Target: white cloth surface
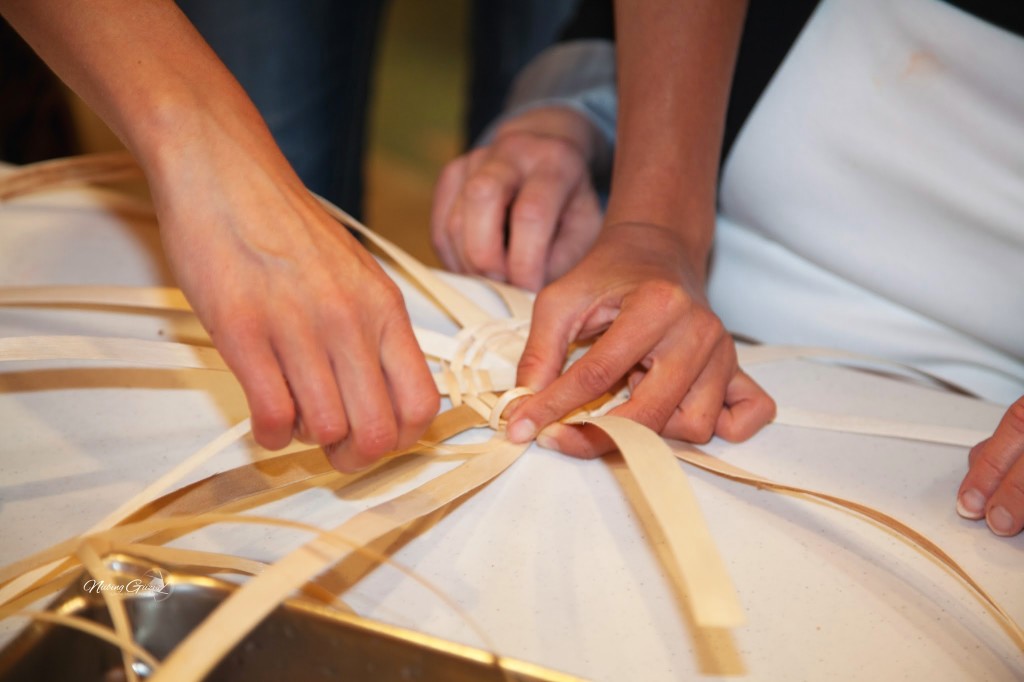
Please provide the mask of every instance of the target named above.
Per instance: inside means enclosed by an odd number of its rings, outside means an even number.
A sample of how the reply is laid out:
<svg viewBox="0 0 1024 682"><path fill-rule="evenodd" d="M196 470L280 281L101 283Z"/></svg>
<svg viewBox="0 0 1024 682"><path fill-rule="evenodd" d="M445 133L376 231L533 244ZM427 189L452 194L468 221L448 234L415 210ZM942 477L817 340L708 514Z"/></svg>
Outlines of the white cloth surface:
<svg viewBox="0 0 1024 682"><path fill-rule="evenodd" d="M622 491L623 467L615 457L586 463L534 447L514 467L395 554L395 558L438 586L481 626L501 653L600 681L715 679L706 666L716 655L747 680L979 679L1012 681L1024 677L1024 656L956 580L885 532L824 507L740 485L688 469L699 501L746 608L747 624L734 632L735 656L709 646L683 618L643 528ZM5 564L89 527L161 473L245 415L241 392L230 376L218 374L23 363L0 365L0 562ZM1024 536L998 540L981 525L957 518L953 498L967 457L962 448L772 426L746 444L711 443L706 450L772 479L828 490L877 507L923 531L959 561L1020 620L1024 620L1020 573L1024 560ZM63 283L169 284L150 215L126 205L117 212L104 194L75 189L23 199L0 206L0 286ZM997 406L833 367L792 361L751 367L754 374L784 405L991 430L1002 412ZM366 615L471 644L482 644L464 622L422 587L385 566L365 578L346 598ZM180 315L0 308L0 335L67 333L177 339ZM452 465L440 462L410 471L403 483L382 491L363 484L349 491L312 490L255 511L329 526ZM271 560L303 539L292 534L233 528L199 534L189 545ZM420 294L405 286L414 322L446 333L454 329ZM188 479L250 461L260 450L243 442ZM450 280L499 315L500 303L477 282L451 276Z"/></svg>

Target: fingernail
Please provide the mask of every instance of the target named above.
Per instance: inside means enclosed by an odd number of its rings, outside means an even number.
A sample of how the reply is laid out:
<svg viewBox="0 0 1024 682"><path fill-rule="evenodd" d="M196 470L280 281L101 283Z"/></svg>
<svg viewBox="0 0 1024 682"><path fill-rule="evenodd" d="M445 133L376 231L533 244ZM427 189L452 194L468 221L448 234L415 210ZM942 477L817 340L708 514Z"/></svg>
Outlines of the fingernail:
<svg viewBox="0 0 1024 682"><path fill-rule="evenodd" d="M1014 528L1014 519L1007 509L1001 506L992 509L987 516L987 522L991 530L998 535L1007 536L1011 534Z"/></svg>
<svg viewBox="0 0 1024 682"><path fill-rule="evenodd" d="M536 442L541 448L558 451L558 442L551 436L542 432L536 437Z"/></svg>
<svg viewBox="0 0 1024 682"><path fill-rule="evenodd" d="M536 425L530 419L522 419L510 424L507 431L507 435L510 441L517 443L524 443L530 441L535 437L537 430Z"/></svg>
<svg viewBox="0 0 1024 682"><path fill-rule="evenodd" d="M505 277L502 273L492 272L487 272L484 276L488 279L499 282L505 282Z"/></svg>
<svg viewBox="0 0 1024 682"><path fill-rule="evenodd" d="M973 520L981 519L984 515L984 508L986 500L982 493L976 489L969 489L960 495L957 501L957 513L962 517Z"/></svg>

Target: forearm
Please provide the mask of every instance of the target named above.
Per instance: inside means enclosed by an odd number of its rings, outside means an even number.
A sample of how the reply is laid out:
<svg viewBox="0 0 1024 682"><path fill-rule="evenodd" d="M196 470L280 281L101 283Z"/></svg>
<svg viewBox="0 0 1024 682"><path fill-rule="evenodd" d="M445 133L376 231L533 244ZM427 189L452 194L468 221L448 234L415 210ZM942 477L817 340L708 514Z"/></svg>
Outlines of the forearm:
<svg viewBox="0 0 1024 682"><path fill-rule="evenodd" d="M713 232L717 178L725 111L747 0L646 0L642 1L616 0L619 105L616 152L606 224L647 223L675 231L685 244L685 265L703 277Z"/></svg>
<svg viewBox="0 0 1024 682"><path fill-rule="evenodd" d="M261 155L277 155L272 138L246 94L173 2L154 0L0 0L0 11L62 79L101 116L152 175L171 171L167 162L185 151L181 147L202 138L213 128L246 138L248 148Z"/></svg>

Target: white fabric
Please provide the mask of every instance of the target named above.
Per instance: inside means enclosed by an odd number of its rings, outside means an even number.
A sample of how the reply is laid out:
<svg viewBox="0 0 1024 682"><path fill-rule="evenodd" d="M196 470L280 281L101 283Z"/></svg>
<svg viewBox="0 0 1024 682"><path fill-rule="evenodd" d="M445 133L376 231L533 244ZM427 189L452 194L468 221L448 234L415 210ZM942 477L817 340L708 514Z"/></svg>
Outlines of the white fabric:
<svg viewBox="0 0 1024 682"><path fill-rule="evenodd" d="M817 10L746 123L725 166L721 190L721 214L710 289L711 303L728 327L767 342L830 345L889 357L921 368L993 400L1007 403L1024 393L1024 76L1024 40L937 0L826 0Z"/></svg>
<svg viewBox="0 0 1024 682"><path fill-rule="evenodd" d="M617 458L578 461L534 446L514 467L396 550L395 559L432 583L475 620L499 652L602 682L741 679L745 682L899 680L1024 680L1024 656L961 584L926 557L852 516L689 469L695 493L741 597L748 623L728 638L697 630L688 622L656 556L664 540L643 527L623 490L634 485ZM244 396L230 373L125 369L68 363L4 363L0 370L0 564L6 564L87 529L247 414ZM964 471L966 448L772 425L744 444L713 441L705 450L733 464L773 479L840 494L888 512L933 539L1024 622L1024 592L1019 588L1024 535L1003 539L956 514L954 496ZM0 286L38 286L81 282L135 286L171 285L151 212L101 192L74 188L0 204ZM986 403L822 364L785 360L752 365L749 371L784 407L991 432L1004 410ZM182 314L118 309L1 307L0 335L78 334L181 341ZM381 566L345 596L364 615L472 645L483 644L463 620L415 581ZM361 484L339 492L318 487L260 507L252 512L330 527L457 464L440 457L423 465L401 464L404 479L391 485ZM222 527L195 534L186 541L189 547L271 561L305 538L262 528ZM419 327L451 335L455 327L417 288L399 281L413 321ZM247 438L192 472L183 484L266 455ZM493 315L504 309L499 297L469 277L443 276ZM0 645L19 622L0 621ZM457 441L464 444L490 436L476 432Z"/></svg>

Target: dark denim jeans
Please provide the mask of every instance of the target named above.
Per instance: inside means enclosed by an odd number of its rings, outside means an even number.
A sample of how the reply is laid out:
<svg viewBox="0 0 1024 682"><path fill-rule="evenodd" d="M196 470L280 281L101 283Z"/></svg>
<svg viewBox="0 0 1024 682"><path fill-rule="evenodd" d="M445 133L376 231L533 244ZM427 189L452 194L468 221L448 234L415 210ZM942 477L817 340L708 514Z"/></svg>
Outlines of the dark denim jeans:
<svg viewBox="0 0 1024 682"><path fill-rule="evenodd" d="M260 111L286 157L308 187L358 216L362 209L364 155L367 117L376 40L386 0L177 0L181 8L244 87ZM499 112L510 79L531 58L556 38L577 0L473 0L470 137Z"/></svg>
<svg viewBox="0 0 1024 682"><path fill-rule="evenodd" d="M375 42L384 0L179 0L178 4L251 96L285 155L307 186L349 211L359 214L362 201L362 162L366 136L366 116Z"/></svg>

